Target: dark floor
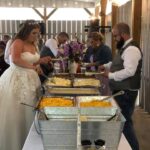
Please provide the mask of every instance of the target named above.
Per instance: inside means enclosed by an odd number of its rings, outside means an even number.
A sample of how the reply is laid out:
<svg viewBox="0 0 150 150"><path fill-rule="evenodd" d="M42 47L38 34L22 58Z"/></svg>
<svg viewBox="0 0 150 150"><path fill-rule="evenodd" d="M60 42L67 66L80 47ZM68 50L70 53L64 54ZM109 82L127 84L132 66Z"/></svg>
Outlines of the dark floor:
<svg viewBox="0 0 150 150"><path fill-rule="evenodd" d="M138 107L136 107L133 117L135 132L136 130L137 137L139 141L140 146L140 150L150 150L150 114L149 114L145 112L144 111L144 110Z"/></svg>

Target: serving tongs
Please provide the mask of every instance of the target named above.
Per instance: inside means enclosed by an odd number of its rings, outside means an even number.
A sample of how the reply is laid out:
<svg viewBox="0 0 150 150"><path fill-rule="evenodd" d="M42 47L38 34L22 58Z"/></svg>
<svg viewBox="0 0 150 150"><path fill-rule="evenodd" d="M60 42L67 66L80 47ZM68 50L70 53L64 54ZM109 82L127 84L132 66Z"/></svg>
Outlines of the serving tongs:
<svg viewBox="0 0 150 150"><path fill-rule="evenodd" d="M49 120L47 116L44 111L43 112L40 108L40 103L43 96L40 96L38 99L38 100L35 105L35 106L22 102L19 104L21 104L28 107L33 108L33 110L39 113L42 113L47 121L48 120ZM41 90L44 90L44 86L43 88L42 86ZM44 93L45 91L42 92Z"/></svg>

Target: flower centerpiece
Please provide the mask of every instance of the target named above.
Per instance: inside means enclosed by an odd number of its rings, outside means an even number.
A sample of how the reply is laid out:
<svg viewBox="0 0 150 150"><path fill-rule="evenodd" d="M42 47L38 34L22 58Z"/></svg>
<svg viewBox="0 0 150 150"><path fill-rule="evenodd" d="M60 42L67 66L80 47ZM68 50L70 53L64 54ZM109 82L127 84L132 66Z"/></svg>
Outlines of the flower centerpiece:
<svg viewBox="0 0 150 150"><path fill-rule="evenodd" d="M74 61L78 62L81 61L83 55L84 45L84 44L77 41L71 41L71 42L64 45L64 56L69 57L70 61Z"/></svg>
<svg viewBox="0 0 150 150"><path fill-rule="evenodd" d="M64 45L64 56L69 58L68 63L68 68L70 64L75 63L79 65L81 63L83 54L84 46L84 44L77 41L72 41Z"/></svg>

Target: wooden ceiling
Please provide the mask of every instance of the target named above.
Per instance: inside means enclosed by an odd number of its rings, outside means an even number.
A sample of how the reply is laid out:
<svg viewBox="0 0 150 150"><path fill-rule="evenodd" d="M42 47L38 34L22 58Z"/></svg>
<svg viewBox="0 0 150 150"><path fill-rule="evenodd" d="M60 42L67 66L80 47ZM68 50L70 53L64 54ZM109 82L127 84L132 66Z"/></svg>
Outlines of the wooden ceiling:
<svg viewBox="0 0 150 150"><path fill-rule="evenodd" d="M0 0L0 7L27 7L42 8L40 7L47 8L69 8L67 7L72 8L91 8L95 7L95 4L96 0Z"/></svg>

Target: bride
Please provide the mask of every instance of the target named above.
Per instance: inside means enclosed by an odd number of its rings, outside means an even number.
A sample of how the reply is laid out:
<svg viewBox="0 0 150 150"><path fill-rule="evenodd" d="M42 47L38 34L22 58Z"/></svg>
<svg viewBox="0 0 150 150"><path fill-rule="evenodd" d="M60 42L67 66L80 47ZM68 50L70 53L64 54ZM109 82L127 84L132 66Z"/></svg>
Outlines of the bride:
<svg viewBox="0 0 150 150"><path fill-rule="evenodd" d="M34 21L26 21L20 28L18 32L14 38L10 47L9 52L10 67L6 70L0 78L0 150L21 150L32 122L34 118L34 113L32 108L23 105L20 103L25 103L33 106L36 102L37 96L37 92L40 87L40 81L37 72L41 70L37 67L42 63L47 63L50 61L50 57L39 58L40 57L37 51L37 47L35 44L37 40L40 28L38 24Z"/></svg>

